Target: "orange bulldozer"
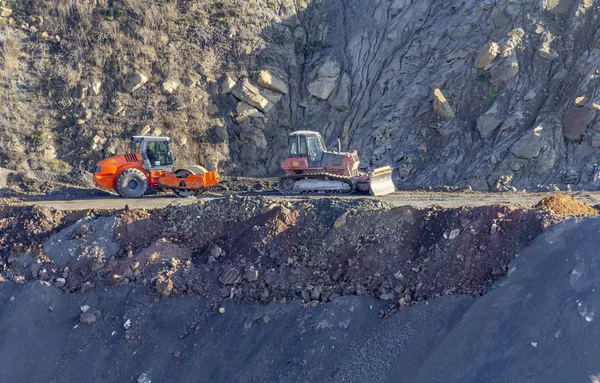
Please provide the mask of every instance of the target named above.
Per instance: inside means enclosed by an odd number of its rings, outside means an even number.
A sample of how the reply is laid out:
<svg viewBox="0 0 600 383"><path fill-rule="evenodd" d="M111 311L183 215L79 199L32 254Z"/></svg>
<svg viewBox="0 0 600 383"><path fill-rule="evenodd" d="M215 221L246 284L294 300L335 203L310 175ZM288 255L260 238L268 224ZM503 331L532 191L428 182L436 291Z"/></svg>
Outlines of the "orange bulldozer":
<svg viewBox="0 0 600 383"><path fill-rule="evenodd" d="M297 131L289 134L289 151L281 167L285 172L285 176L280 178L278 190L285 195L330 193L349 194L358 191L368 192L372 195L379 196L390 194L396 191L392 178L393 167L385 166L375 169L369 173L359 172L360 161L357 151L342 152L340 142L338 137L338 149L328 150L320 134L313 131Z"/></svg>
<svg viewBox="0 0 600 383"><path fill-rule="evenodd" d="M195 165L174 170L174 159L171 149L171 139L167 137L133 136L131 142L136 149L134 153L113 156L98 162L93 177L94 183L98 186L110 190L114 190L121 196L127 198L140 198L150 189L157 189L170 190L178 197L189 197L204 192L207 188L217 185L219 181L218 174L213 171L208 171L201 166Z"/></svg>

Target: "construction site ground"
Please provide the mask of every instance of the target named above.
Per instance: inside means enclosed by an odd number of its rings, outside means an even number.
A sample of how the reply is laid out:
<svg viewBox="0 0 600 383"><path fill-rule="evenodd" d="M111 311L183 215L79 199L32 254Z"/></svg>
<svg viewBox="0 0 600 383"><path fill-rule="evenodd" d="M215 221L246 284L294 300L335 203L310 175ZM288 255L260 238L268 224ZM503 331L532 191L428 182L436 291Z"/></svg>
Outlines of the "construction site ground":
<svg viewBox="0 0 600 383"><path fill-rule="evenodd" d="M600 372L597 358L580 358L557 373L554 368L580 349L593 350L595 334L600 334L594 314L600 309L596 288L600 267L594 252L598 245L600 194L592 192L554 193L491 193L406 190L379 198L366 195L283 197L274 192L268 180L229 183L195 198L175 199L161 193L130 201L100 191L85 200L84 188L5 193L0 205L0 342L0 381L93 382L156 382L175 381L224 382L399 382L540 382L589 381ZM64 200L65 192L76 199Z"/></svg>
<svg viewBox="0 0 600 383"><path fill-rule="evenodd" d="M517 205L530 206L537 203L546 196L555 193L541 192L488 193L480 192L446 192L424 191L398 191L390 195L375 197L364 194L357 194L345 196L325 195L301 196L283 196L276 191L261 191L257 192L242 192L234 194L251 198L266 197L278 201L298 201L308 199L314 200L319 199L354 200L364 198L384 202L393 206L431 207L437 205L444 207L478 206L495 205ZM121 209L127 206L134 208L144 209L163 208L172 204L178 204L185 205L197 203L198 200L207 201L226 197L232 194L208 192L202 195L184 199L178 198L167 192L156 195L150 195L140 199L125 199L113 194L68 200L63 200L45 196L41 197L25 198L24 202L40 206L54 208L60 210L78 210L91 208L98 209ZM600 192L577 191L564 193L592 206L600 204Z"/></svg>

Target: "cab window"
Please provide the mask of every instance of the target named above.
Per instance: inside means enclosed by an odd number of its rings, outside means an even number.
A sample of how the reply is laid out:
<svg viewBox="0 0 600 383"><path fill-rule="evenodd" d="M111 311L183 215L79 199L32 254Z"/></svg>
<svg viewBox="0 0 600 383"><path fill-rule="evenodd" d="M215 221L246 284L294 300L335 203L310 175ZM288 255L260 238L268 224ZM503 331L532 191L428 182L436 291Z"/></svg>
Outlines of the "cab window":
<svg viewBox="0 0 600 383"><path fill-rule="evenodd" d="M299 155L305 157L307 156L307 150L306 139L303 135L301 138L300 136L300 146Z"/></svg>
<svg viewBox="0 0 600 383"><path fill-rule="evenodd" d="M308 145L309 155L312 160L320 160L324 151L321 145L321 144L320 140L316 137L310 137L312 138L308 138Z"/></svg>
<svg viewBox="0 0 600 383"><path fill-rule="evenodd" d="M148 142L147 145L146 152L149 160L152 166L167 166L172 165L172 160L171 155L169 151L169 145L167 141L161 141L159 142Z"/></svg>
<svg viewBox="0 0 600 383"><path fill-rule="evenodd" d="M290 137L290 155L293 156L298 156L298 138L294 136L295 137Z"/></svg>

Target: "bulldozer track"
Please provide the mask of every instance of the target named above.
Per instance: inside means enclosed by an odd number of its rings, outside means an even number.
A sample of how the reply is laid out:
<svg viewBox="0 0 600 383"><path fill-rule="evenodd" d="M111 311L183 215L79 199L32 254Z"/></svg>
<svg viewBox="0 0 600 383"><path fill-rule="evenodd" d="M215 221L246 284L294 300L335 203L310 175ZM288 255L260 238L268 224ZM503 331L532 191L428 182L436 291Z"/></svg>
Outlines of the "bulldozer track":
<svg viewBox="0 0 600 383"><path fill-rule="evenodd" d="M287 196L308 195L321 195L325 196L348 195L355 193L357 189L352 177L335 175L330 173L322 172L317 173L310 173L281 177L278 187L278 191L282 194ZM290 179L297 180L307 179L305 178L320 179L329 179L342 181L350 185L351 189L348 191L332 191L314 190L292 191L288 191L283 188L282 183L286 180Z"/></svg>

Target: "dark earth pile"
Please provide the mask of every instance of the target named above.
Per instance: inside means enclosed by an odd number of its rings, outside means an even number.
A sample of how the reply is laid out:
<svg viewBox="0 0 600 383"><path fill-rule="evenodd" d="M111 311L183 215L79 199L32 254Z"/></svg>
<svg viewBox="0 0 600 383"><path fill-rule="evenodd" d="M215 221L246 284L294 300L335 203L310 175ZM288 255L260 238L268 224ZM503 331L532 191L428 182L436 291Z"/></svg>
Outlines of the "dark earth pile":
<svg viewBox="0 0 600 383"><path fill-rule="evenodd" d="M379 319L379 311L386 311L390 304L371 297L347 296L306 309L300 301L264 304L237 304L225 299L216 311L201 296L190 294L180 297L160 297L152 286L133 283L104 288L93 288L85 292L66 293L48 282L0 283L0 382L88 382L93 383L116 382L146 383L167 382L230 382L240 383L269 382L377 383L394 382L429 383L532 383L597 382L600 377L597 312L600 302L597 287L600 276L600 259L597 254L600 221L596 217L569 221L551 226L509 264L511 272L481 297L458 295L429 299ZM109 227L114 217L104 216L100 227L88 220L87 240L91 239L93 231ZM83 235L85 230L74 227L76 235ZM346 227L350 227L352 218L348 217Z"/></svg>
<svg viewBox="0 0 600 383"><path fill-rule="evenodd" d="M493 279L505 275L508 263L520 249L526 246L551 223L563 219L547 210L491 206L459 209L394 207L372 200L305 199L292 202L276 202L267 198L229 197L185 206L173 206L153 211L127 209L115 212L84 211L75 213L65 213L38 207L5 205L0 220L0 257L3 278L9 280L47 280L68 292L135 283L153 286L163 296L198 295L215 305L226 299L244 303L298 300L314 305L348 295L373 295L397 308L438 295L463 294L481 295Z"/></svg>

